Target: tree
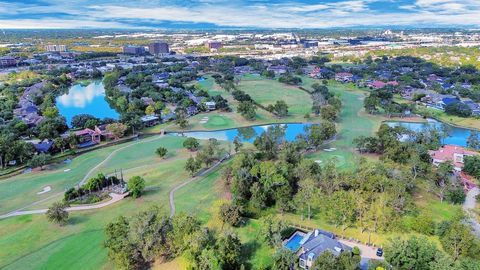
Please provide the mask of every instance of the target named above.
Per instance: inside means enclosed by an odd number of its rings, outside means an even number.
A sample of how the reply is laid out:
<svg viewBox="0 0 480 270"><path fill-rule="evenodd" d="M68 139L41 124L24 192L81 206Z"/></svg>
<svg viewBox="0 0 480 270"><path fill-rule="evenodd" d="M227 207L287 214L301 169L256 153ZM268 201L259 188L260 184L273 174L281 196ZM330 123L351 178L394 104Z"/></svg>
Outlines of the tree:
<svg viewBox="0 0 480 270"><path fill-rule="evenodd" d="M56 223L62 226L66 224L69 216L69 214L66 210L67 205L65 203L59 202L54 202L49 208L46 213L47 219L51 222Z"/></svg>
<svg viewBox="0 0 480 270"><path fill-rule="evenodd" d="M41 153L37 155L34 155L30 160L28 164L28 165L33 168L40 167L41 170L43 170L43 167L47 164L50 159L50 155L44 154L45 153Z"/></svg>
<svg viewBox="0 0 480 270"><path fill-rule="evenodd" d="M284 117L288 115L288 106L285 101L281 100L279 100L273 105L271 105L270 110L271 111L279 117Z"/></svg>
<svg viewBox="0 0 480 270"><path fill-rule="evenodd" d="M477 178L480 179L480 156L476 155L478 156L466 156L464 159L464 166L463 171L468 174Z"/></svg>
<svg viewBox="0 0 480 270"><path fill-rule="evenodd" d="M57 108L52 106L53 107L48 107L44 109L42 113L43 115L44 116L48 118L55 118L59 116L59 112Z"/></svg>
<svg viewBox="0 0 480 270"><path fill-rule="evenodd" d="M164 158L168 152L168 150L166 148L162 147L158 147L155 152L159 157Z"/></svg>
<svg viewBox="0 0 480 270"><path fill-rule="evenodd" d="M154 115L155 113L155 107L151 105L148 105L145 110L145 114L148 115Z"/></svg>
<svg viewBox="0 0 480 270"><path fill-rule="evenodd" d="M115 221L108 223L105 229L106 238L104 244L104 245L108 250L108 256L114 263L118 268L127 269L137 269L140 265L144 263L143 259L137 254L135 254L135 246L129 238L130 229L130 225L128 220L124 217L120 215Z"/></svg>
<svg viewBox="0 0 480 270"><path fill-rule="evenodd" d="M111 123L113 124L109 124L106 126L106 130L111 133L114 137L116 139L118 139L122 137L127 129L127 126L121 123Z"/></svg>
<svg viewBox="0 0 480 270"><path fill-rule="evenodd" d="M238 153L243 145L243 144L240 139L239 136L236 136L233 141L234 147L235 152Z"/></svg>
<svg viewBox="0 0 480 270"><path fill-rule="evenodd" d="M197 171L201 168L201 163L198 162L195 158L191 157L187 160L187 161L185 165L185 169L189 172L190 172L191 176L194 176Z"/></svg>
<svg viewBox="0 0 480 270"><path fill-rule="evenodd" d="M297 258L296 254L288 249L284 248L279 248L281 249L277 249L277 250L273 256L273 269L284 270L292 270L296 269Z"/></svg>
<svg viewBox="0 0 480 270"><path fill-rule="evenodd" d="M219 214L221 219L223 223L226 223L232 226L239 226L242 220L242 216L241 215L242 210L241 207L235 204L229 203L224 203L220 208L220 212Z"/></svg>
<svg viewBox="0 0 480 270"><path fill-rule="evenodd" d="M186 112L183 110L178 110L176 114L176 118L175 122L180 128L185 129L188 125L188 121Z"/></svg>
<svg viewBox="0 0 480 270"><path fill-rule="evenodd" d="M326 105L321 108L320 111L321 118L328 121L334 121L337 119L338 111L331 105Z"/></svg>
<svg viewBox="0 0 480 270"><path fill-rule="evenodd" d="M191 151L195 151L199 149L200 144L197 139L196 139L192 137L188 137L183 143L183 147L184 147Z"/></svg>
<svg viewBox="0 0 480 270"><path fill-rule="evenodd" d="M311 208L315 198L318 196L318 189L314 180L310 178L304 178L306 179L302 179L298 182L299 188L299 189L296 195L295 194L295 199L297 203L302 209L305 205L307 208L307 219L310 219L311 215Z"/></svg>
<svg viewBox="0 0 480 270"><path fill-rule="evenodd" d="M255 105L250 101L241 101L237 109L238 111L245 119L253 121L256 117L256 112Z"/></svg>
<svg viewBox="0 0 480 270"><path fill-rule="evenodd" d="M135 177L130 178L127 185L129 191L133 198L137 198L140 197L145 187L145 181L142 177L138 176L133 176Z"/></svg>
<svg viewBox="0 0 480 270"><path fill-rule="evenodd" d="M332 196L327 200L327 206L325 210L325 214L327 217L328 221L332 223L337 226L342 225L343 229L344 230L355 222L355 207L356 209L355 199L352 192L349 192L341 190L341 191L334 192Z"/></svg>
<svg viewBox="0 0 480 270"><path fill-rule="evenodd" d="M282 233L287 227L286 223L272 215L261 217L260 222L260 236L266 243L272 247L281 245Z"/></svg>
<svg viewBox="0 0 480 270"><path fill-rule="evenodd" d="M232 233L226 232L218 241L218 245L217 252L219 261L221 265L221 269L241 269L241 265L242 245L238 236Z"/></svg>
<svg viewBox="0 0 480 270"><path fill-rule="evenodd" d="M389 244L385 248L385 260L395 268L401 270L424 269L429 269L429 264L433 262L437 253L439 252L435 245L426 238L414 236L404 240L398 238L391 240Z"/></svg>
<svg viewBox="0 0 480 270"><path fill-rule="evenodd" d="M475 249L475 241L477 241L474 236L466 225L459 222L454 222L456 223L451 224L449 228L444 235L440 237L440 241L445 251L452 256L454 260L458 260L461 257L468 257Z"/></svg>
<svg viewBox="0 0 480 270"><path fill-rule="evenodd" d="M479 132L477 131L472 130L470 135L469 136L467 140L467 145L468 147L476 150L480 150L480 142L479 138L480 138Z"/></svg>
<svg viewBox="0 0 480 270"><path fill-rule="evenodd" d="M329 251L325 251L322 253L317 257L312 265L311 269L320 270L338 270L342 269L343 270L338 263L337 258Z"/></svg>

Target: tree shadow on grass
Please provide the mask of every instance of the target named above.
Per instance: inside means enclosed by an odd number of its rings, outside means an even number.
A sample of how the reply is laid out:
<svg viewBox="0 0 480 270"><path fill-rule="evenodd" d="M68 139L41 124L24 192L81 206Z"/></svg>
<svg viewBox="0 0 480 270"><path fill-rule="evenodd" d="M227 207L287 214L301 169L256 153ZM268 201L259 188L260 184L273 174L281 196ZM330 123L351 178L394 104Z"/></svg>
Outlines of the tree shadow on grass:
<svg viewBox="0 0 480 270"><path fill-rule="evenodd" d="M249 261L253 256L255 252L260 246L260 244L255 240L242 244L242 260L244 263L246 269L252 269L252 267L253 267Z"/></svg>
<svg viewBox="0 0 480 270"><path fill-rule="evenodd" d="M87 221L88 219L88 217L84 215L75 215L68 220L67 225L77 225Z"/></svg>

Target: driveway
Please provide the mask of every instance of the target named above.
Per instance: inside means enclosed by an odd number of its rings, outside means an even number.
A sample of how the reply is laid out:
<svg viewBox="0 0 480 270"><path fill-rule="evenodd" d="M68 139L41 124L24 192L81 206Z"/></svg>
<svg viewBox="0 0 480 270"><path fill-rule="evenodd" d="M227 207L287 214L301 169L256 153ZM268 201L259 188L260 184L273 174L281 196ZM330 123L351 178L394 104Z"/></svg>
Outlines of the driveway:
<svg viewBox="0 0 480 270"><path fill-rule="evenodd" d="M466 196L466 199L463 205L463 209L466 213L468 218L467 223L471 225L476 236L480 238L480 224L471 211L472 210L476 207L476 197L479 193L480 195L480 190L478 187L474 187L469 191L468 192Z"/></svg>
<svg viewBox="0 0 480 270"><path fill-rule="evenodd" d="M384 258L382 257L378 257L376 254L377 248L375 248L362 244L346 240L340 239L336 239L341 243L351 247L357 247L360 249L362 258L360 263L360 267L362 270L366 270L368 269L368 265L370 260L384 260Z"/></svg>

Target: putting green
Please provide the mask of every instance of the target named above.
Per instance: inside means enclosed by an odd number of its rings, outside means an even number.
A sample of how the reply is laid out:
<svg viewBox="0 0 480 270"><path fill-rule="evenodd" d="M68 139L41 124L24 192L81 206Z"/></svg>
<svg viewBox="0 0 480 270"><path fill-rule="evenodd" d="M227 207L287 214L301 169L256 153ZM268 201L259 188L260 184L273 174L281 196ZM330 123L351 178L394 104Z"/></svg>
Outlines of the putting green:
<svg viewBox="0 0 480 270"><path fill-rule="evenodd" d="M208 120L207 123L203 124L203 127L207 129L221 129L228 128L234 125L234 121L231 119L223 115L211 115Z"/></svg>

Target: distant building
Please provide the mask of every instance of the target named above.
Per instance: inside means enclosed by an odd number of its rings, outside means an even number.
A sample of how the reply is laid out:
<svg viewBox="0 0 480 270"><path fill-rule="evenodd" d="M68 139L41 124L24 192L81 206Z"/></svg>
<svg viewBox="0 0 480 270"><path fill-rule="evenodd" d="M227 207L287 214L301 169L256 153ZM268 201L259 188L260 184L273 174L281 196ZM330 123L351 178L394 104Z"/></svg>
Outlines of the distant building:
<svg viewBox="0 0 480 270"><path fill-rule="evenodd" d="M46 49L47 52L66 52L67 50L67 46L65 45L46 45L45 49Z"/></svg>
<svg viewBox="0 0 480 270"><path fill-rule="evenodd" d="M153 55L156 55L169 54L169 45L165 42L154 42L150 44L149 45L149 53Z"/></svg>
<svg viewBox="0 0 480 270"><path fill-rule="evenodd" d="M142 46L124 46L123 49L123 53L126 54L137 55L141 55L145 54L145 48Z"/></svg>
<svg viewBox="0 0 480 270"><path fill-rule="evenodd" d="M345 83L347 82L351 82L353 79L353 74L348 72L340 72L335 74L335 80L341 82Z"/></svg>
<svg viewBox="0 0 480 270"><path fill-rule="evenodd" d="M305 48L314 48L318 47L318 41L311 40L307 40L303 42L304 49Z"/></svg>
<svg viewBox="0 0 480 270"><path fill-rule="evenodd" d="M5 56L0 58L0 66L2 67L6 67L15 66L17 63L16 59L13 57L9 56Z"/></svg>
<svg viewBox="0 0 480 270"><path fill-rule="evenodd" d="M205 45L205 47L211 50L213 50L211 49L217 50L223 47L222 42L216 41L208 41Z"/></svg>

